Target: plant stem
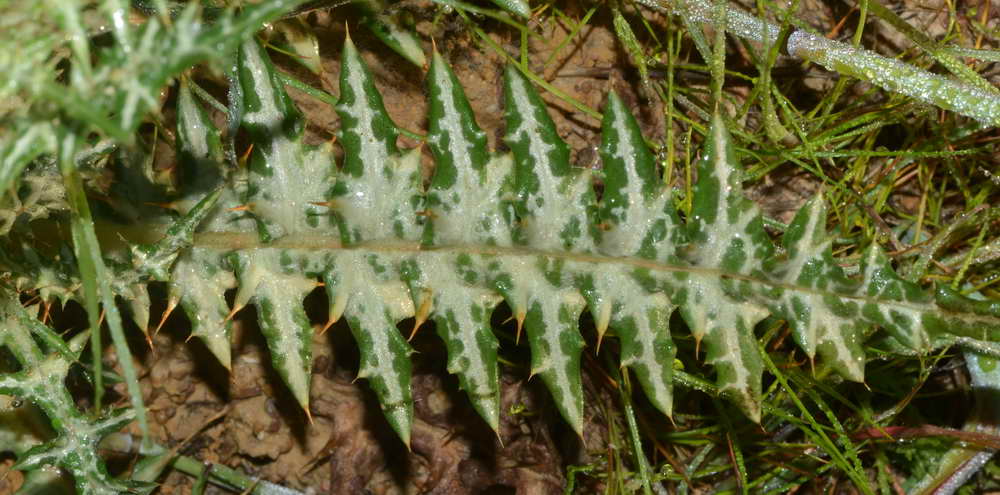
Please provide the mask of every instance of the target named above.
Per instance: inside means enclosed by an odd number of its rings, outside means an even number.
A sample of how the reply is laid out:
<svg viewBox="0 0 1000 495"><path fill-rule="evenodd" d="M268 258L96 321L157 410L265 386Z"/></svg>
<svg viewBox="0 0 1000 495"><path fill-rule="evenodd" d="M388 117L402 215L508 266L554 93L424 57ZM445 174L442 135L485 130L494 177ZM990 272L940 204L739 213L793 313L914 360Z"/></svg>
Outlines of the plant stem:
<svg viewBox="0 0 1000 495"><path fill-rule="evenodd" d="M993 457L995 451L965 444L960 444L942 456L936 472L931 473L912 487L909 493L922 494L949 495L955 493ZM963 430L995 436L1000 430L996 420L1000 405L996 392L1000 382L1000 370L995 359L981 355L975 352L966 351L963 353L970 375L973 389L976 399L976 409L964 426Z"/></svg>
<svg viewBox="0 0 1000 495"><path fill-rule="evenodd" d="M830 70L866 81L888 90L973 118L987 125L1000 125L1000 99L984 89L944 77L870 51L801 30L795 30L789 37L784 47L788 54L823 66ZM727 15L726 30L736 35L768 46L779 40L780 26L731 7ZM683 6L669 3L665 0L636 0L651 8L673 11L694 21L709 24L713 22L713 6L711 0L682 0Z"/></svg>
<svg viewBox="0 0 1000 495"><path fill-rule="evenodd" d="M272 483L249 477L237 471L221 465L215 464L210 466L208 477L209 482L225 488L235 488L244 493L251 493L259 495L301 495L301 492ZM179 455L172 466L177 470L193 476L201 476L207 466L193 458Z"/></svg>

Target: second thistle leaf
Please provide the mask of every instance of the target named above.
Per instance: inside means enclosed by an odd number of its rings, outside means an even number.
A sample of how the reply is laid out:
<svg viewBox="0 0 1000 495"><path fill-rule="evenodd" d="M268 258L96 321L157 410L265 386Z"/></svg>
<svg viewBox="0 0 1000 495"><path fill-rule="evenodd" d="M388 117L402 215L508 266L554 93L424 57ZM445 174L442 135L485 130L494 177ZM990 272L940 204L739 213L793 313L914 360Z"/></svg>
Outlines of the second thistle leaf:
<svg viewBox="0 0 1000 495"><path fill-rule="evenodd" d="M68 342L63 342L60 337L31 315L21 305L16 293L0 285L0 348L6 348L22 369L15 373L0 373L0 393L32 402L50 419L54 436L46 441L24 449L16 445L3 445L2 450L14 448L18 459L11 469L25 471L51 466L61 468L72 475L78 493L86 495L108 495L131 492L144 485L110 476L98 448L99 442L110 433L118 431L137 417L133 409L118 409L97 420L80 411L66 384L66 377L87 342L88 332L80 333ZM56 342L57 351L45 355L31 334L48 335L47 341L51 344Z"/></svg>

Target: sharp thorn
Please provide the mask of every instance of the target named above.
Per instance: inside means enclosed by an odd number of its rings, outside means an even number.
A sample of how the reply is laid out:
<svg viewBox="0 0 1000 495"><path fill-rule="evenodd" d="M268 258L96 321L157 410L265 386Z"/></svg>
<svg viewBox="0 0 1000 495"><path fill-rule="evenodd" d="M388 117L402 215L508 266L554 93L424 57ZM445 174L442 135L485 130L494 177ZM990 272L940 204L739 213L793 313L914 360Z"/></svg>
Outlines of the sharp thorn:
<svg viewBox="0 0 1000 495"><path fill-rule="evenodd" d="M250 155L254 148L254 144L250 143L245 153L239 158L239 162L241 166L245 167L245 165Z"/></svg>
<svg viewBox="0 0 1000 495"><path fill-rule="evenodd" d="M408 338L408 342L412 340L423 323L425 323L430 312L433 300L429 290L424 292L428 292L428 294L424 294L424 297L419 307L416 312L414 326Z"/></svg>
<svg viewBox="0 0 1000 495"><path fill-rule="evenodd" d="M43 313L41 319L42 323L47 323L51 315L50 314L52 303L50 302L43 301Z"/></svg>
<svg viewBox="0 0 1000 495"><path fill-rule="evenodd" d="M519 344L520 339L522 331L524 319L525 319L526 315L524 312L519 312L517 316L517 325L515 343Z"/></svg>
<svg viewBox="0 0 1000 495"><path fill-rule="evenodd" d="M178 299L171 298L168 302L167 306L164 312L161 316L161 318L153 333L154 336L158 334L167 319L172 312L176 307L178 303Z"/></svg>
<svg viewBox="0 0 1000 495"><path fill-rule="evenodd" d="M236 313L240 311L244 306L245 305L239 304L238 304L233 307L229 313L222 322L223 326L234 317Z"/></svg>
<svg viewBox="0 0 1000 495"><path fill-rule="evenodd" d="M417 333L422 323L423 322L419 320L415 321L414 325L410 333L407 338L407 342L411 342Z"/></svg>
<svg viewBox="0 0 1000 495"><path fill-rule="evenodd" d="M324 335L329 328L335 324L337 320L333 319L334 318L329 318L326 324L320 329L319 334L320 335Z"/></svg>
<svg viewBox="0 0 1000 495"><path fill-rule="evenodd" d="M178 210L176 203L172 202L144 202L143 204L170 210Z"/></svg>
<svg viewBox="0 0 1000 495"><path fill-rule="evenodd" d="M324 330L338 321L343 315L349 298L341 291L335 293L330 304L328 322Z"/></svg>

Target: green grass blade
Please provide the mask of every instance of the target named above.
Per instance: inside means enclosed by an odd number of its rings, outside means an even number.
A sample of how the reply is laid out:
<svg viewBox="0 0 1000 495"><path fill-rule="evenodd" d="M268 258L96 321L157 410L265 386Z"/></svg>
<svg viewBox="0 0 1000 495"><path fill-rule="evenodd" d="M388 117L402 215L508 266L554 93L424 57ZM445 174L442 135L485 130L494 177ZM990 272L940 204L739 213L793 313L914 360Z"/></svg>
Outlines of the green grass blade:
<svg viewBox="0 0 1000 495"><path fill-rule="evenodd" d="M497 5L507 11L524 18L530 18L531 14L530 8L527 0L491 0Z"/></svg>
<svg viewBox="0 0 1000 495"><path fill-rule="evenodd" d="M66 185L72 212L72 233L73 243L84 291L84 299L91 330L91 344L94 357L95 405L99 410L103 393L102 365L103 349L101 345L99 321L102 307L124 375L131 403L143 437L143 445L150 443L148 422L136 371L132 361L131 352L124 334L122 322L110 284L110 279L94 229L94 223L74 156L76 148L76 139L67 135L62 141L59 165Z"/></svg>

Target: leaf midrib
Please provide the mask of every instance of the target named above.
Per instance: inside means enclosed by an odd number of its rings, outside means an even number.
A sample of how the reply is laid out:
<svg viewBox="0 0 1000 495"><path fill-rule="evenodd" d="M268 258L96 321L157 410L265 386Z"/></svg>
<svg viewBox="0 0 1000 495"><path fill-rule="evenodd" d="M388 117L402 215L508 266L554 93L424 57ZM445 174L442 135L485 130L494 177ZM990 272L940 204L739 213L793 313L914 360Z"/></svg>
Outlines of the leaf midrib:
<svg viewBox="0 0 1000 495"><path fill-rule="evenodd" d="M426 246L416 242L393 240L368 241L345 246L339 239L326 235L297 234L268 243L261 242L256 233L204 232L195 235L193 246L224 251L252 249L276 249L361 251L391 253L447 253L534 258L541 257L557 260L610 265L624 265L659 272L692 273L723 279L740 280L768 287L821 296L828 295L850 300L898 307L919 311L926 311L933 306L932 310L962 317L965 321L996 325L996 318L968 312L951 311L935 305L823 290L712 268L687 265L675 265L647 259L631 257L613 257L596 254L561 251L549 251L520 246L510 247L470 244L434 246Z"/></svg>
<svg viewBox="0 0 1000 495"><path fill-rule="evenodd" d="M959 318L967 322L993 326L1000 324L997 318L966 311L956 311L933 304L927 304L823 290L711 268L686 265L674 265L642 258L602 256L598 254L560 251L548 251L521 246L507 247L476 244L434 246L424 246L417 242L394 240L369 241L346 246L336 236L298 233L267 243L261 242L255 232L202 232L195 235L192 247L196 247L229 251L266 248L311 250L315 251L328 250L412 253L449 252L471 254L534 257L542 256L553 259L611 265L626 265L658 272L691 273L725 279L740 280L768 287L821 296L830 295L853 301L868 302L919 311L933 311ZM98 221L97 226L102 247L111 247L124 241L132 243L152 243L162 237L166 226L121 226Z"/></svg>

